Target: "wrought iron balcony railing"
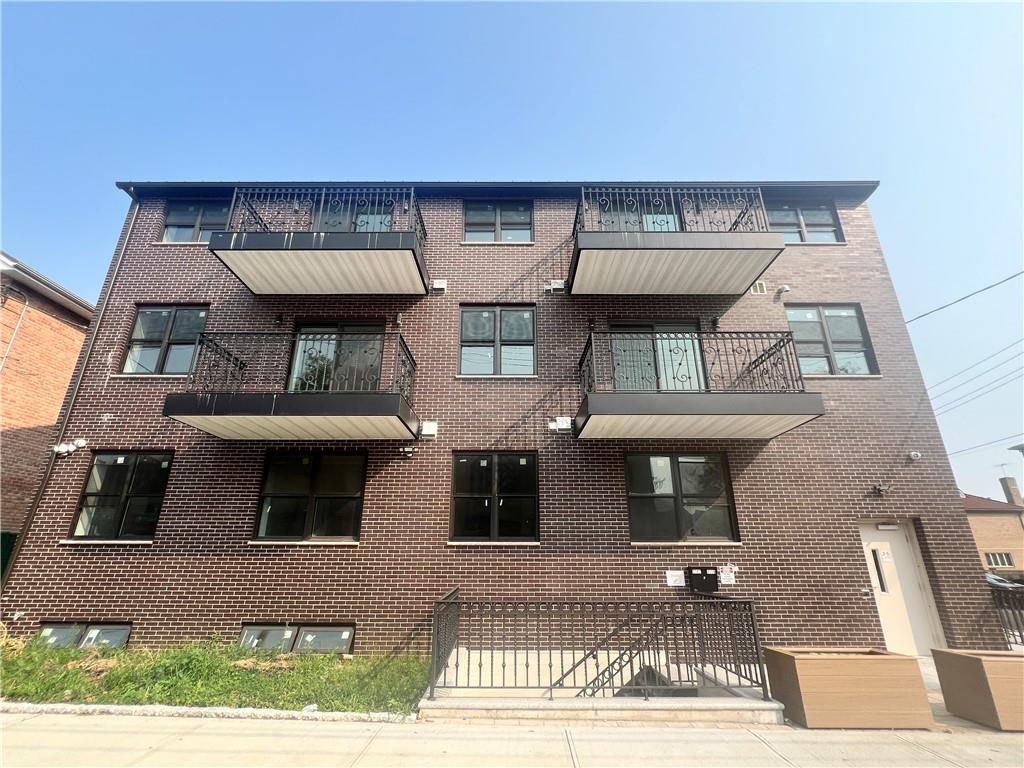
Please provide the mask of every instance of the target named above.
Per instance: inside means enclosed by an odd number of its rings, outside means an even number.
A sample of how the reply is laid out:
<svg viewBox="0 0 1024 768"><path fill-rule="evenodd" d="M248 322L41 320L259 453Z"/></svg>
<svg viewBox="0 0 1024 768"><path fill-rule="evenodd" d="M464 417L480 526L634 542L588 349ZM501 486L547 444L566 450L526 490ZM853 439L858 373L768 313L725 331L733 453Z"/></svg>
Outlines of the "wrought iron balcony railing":
<svg viewBox="0 0 1024 768"><path fill-rule="evenodd" d="M412 403L416 363L402 336L397 333L324 333L320 332L274 333L201 333L188 386L189 391L201 393L358 392L389 392L399 394Z"/></svg>
<svg viewBox="0 0 1024 768"><path fill-rule="evenodd" d="M646 232L659 233L674 232L731 233L769 232L769 226L765 208L759 187L718 186L707 187L643 186L625 187L606 186L602 187L583 187L576 218L576 232Z"/></svg>
<svg viewBox="0 0 1024 768"><path fill-rule="evenodd" d="M359 233L414 232L422 242L427 236L414 189L410 187L329 187L265 186L236 188L226 230L233 232L350 232Z"/></svg>
<svg viewBox="0 0 1024 768"><path fill-rule="evenodd" d="M665 392L716 392L795 393L805 391L791 332L677 332L635 333L603 332L590 334L579 363L580 386L584 394L595 392L621 392L642 393Z"/></svg>

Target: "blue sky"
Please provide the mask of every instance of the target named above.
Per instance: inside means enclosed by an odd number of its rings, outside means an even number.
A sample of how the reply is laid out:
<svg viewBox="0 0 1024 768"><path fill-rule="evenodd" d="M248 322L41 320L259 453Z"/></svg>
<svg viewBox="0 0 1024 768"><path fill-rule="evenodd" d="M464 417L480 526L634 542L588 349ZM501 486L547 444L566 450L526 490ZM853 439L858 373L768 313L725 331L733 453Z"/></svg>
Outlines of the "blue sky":
<svg viewBox="0 0 1024 768"><path fill-rule="evenodd" d="M266 180L880 179L871 205L905 314L910 317L1022 268L1022 154L1021 9L1018 4L640 5L145 3L4 3L2 10L3 249L95 300L128 202L114 180ZM935 382L1024 336L1020 279L910 326L926 381ZM939 418L950 452L1024 430L1020 380ZM1021 480L1021 458L1005 449L1018 438L952 458L962 489L999 498L1000 461ZM939 399L952 400L1013 369L1010 363ZM984 365L934 392L959 384L989 366Z"/></svg>

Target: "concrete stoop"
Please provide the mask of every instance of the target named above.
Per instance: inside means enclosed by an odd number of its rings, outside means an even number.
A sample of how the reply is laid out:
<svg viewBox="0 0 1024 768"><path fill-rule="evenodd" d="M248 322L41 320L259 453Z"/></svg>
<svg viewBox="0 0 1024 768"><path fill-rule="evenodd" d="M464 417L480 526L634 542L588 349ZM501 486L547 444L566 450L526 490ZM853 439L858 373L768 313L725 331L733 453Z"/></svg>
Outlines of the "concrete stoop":
<svg viewBox="0 0 1024 768"><path fill-rule="evenodd" d="M674 724L700 723L707 724L784 724L783 705L775 700L766 701L742 696L681 698L671 697L653 697L646 701L640 698L548 699L513 697L476 697L455 696L421 700L419 714L420 721L446 723L488 723L514 722L553 725L581 723L617 725Z"/></svg>

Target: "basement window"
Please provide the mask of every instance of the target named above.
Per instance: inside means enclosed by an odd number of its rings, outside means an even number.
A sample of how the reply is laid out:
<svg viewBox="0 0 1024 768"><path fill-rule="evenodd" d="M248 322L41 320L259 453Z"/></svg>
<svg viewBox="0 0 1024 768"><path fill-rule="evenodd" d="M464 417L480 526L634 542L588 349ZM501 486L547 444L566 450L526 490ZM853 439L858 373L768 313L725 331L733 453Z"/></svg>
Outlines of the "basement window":
<svg viewBox="0 0 1024 768"><path fill-rule="evenodd" d="M1014 566L1014 561L1011 553L1005 552L986 552L985 557L987 565L991 567L1007 567L1009 568Z"/></svg>
<svg viewBox="0 0 1024 768"><path fill-rule="evenodd" d="M350 653L354 638L355 626L315 626L247 625L241 630L240 645L245 649L255 651L275 651L285 653Z"/></svg>
<svg viewBox="0 0 1024 768"><path fill-rule="evenodd" d="M50 623L41 625L39 638L46 646L62 648L69 647L86 648L97 647L120 648L125 646L128 640L131 628L129 624Z"/></svg>

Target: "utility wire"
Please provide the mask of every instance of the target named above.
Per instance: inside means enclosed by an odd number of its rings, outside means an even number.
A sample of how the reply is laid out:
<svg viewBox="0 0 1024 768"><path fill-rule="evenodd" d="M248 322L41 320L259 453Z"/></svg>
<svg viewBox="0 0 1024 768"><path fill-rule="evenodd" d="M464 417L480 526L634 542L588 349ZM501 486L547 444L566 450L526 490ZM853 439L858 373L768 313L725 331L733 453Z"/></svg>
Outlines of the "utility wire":
<svg viewBox="0 0 1024 768"><path fill-rule="evenodd" d="M1015 377L1024 376L1024 371L1018 370L1014 370L1007 373L1003 374L988 382L984 383L976 388L956 397L951 400L944 403L938 403L934 405L936 410L940 410L961 400L994 384L999 383L1008 378Z"/></svg>
<svg viewBox="0 0 1024 768"><path fill-rule="evenodd" d="M910 323L956 304L967 299L1011 280L1024 274L1024 270L1019 272L1004 279L968 294L941 306L928 311L906 321L906 325Z"/></svg>
<svg viewBox="0 0 1024 768"><path fill-rule="evenodd" d="M1011 379L969 399L956 405L954 405L940 412L936 412L936 416L944 415L949 412L956 409L1007 385L1012 383L1017 379ZM1023 378L1024 374L1021 375L1016 378Z"/></svg>
<svg viewBox="0 0 1024 768"><path fill-rule="evenodd" d="M1024 435L1024 433L1017 433L1013 435L1010 435L973 446L948 453L947 455L951 456L955 455L976 449L985 447Z"/></svg>
<svg viewBox="0 0 1024 768"><path fill-rule="evenodd" d="M963 373L992 358L1024 341L1024 336L1014 342L982 359L972 364L952 375L927 387L927 389L932 389L957 377Z"/></svg>
<svg viewBox="0 0 1024 768"><path fill-rule="evenodd" d="M949 393L961 387L975 382L983 375L1016 360L1024 354L1023 350L1014 356L976 374L975 378L967 380L931 397L932 398L940 398Z"/></svg>

